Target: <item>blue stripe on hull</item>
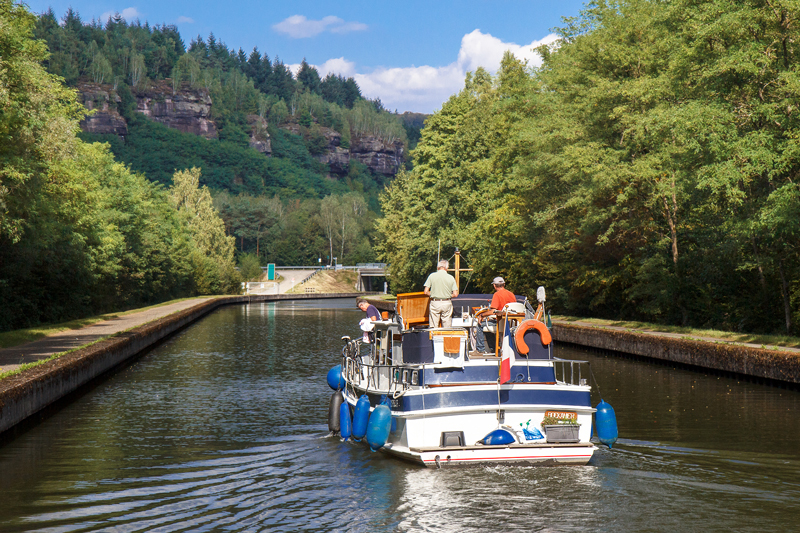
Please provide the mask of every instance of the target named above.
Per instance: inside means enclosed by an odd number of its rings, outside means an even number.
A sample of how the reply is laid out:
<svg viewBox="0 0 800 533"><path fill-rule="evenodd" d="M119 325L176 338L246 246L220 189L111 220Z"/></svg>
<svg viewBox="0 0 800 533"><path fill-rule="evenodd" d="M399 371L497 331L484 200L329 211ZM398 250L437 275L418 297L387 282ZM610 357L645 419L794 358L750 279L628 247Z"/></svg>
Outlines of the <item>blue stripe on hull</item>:
<svg viewBox="0 0 800 533"><path fill-rule="evenodd" d="M484 390L458 391L443 389L426 390L424 397L424 408L422 395L405 395L398 399L392 400L392 410L408 411L427 410L434 409L498 404L498 394L496 388L488 388ZM500 405L541 405L590 407L590 393L586 391L513 389L500 389Z"/></svg>
<svg viewBox="0 0 800 533"><path fill-rule="evenodd" d="M425 368L423 375L423 383L429 385L455 383L477 383L496 382L499 376L498 366L466 366L462 369L445 369ZM554 367L548 367L517 365L511 368L511 381L542 383L550 383L555 382Z"/></svg>

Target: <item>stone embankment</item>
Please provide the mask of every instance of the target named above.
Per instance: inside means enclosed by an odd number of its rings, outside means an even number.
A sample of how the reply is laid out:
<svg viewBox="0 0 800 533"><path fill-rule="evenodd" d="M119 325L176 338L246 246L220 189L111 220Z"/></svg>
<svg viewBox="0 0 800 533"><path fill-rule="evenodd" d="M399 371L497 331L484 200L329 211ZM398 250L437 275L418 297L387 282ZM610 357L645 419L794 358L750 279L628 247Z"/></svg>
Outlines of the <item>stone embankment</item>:
<svg viewBox="0 0 800 533"><path fill-rule="evenodd" d="M170 335L223 305L273 301L328 298L354 298L364 293L347 294L311 294L239 296L199 299L197 304L63 355L55 359L0 380L0 433L4 432L96 378L116 368ZM615 352L791 384L800 384L800 350L728 342L717 339L694 339L681 334L629 330L625 328L556 321L552 327L553 338L558 342ZM395 303L379 300L369 300L382 310L393 311Z"/></svg>
<svg viewBox="0 0 800 533"><path fill-rule="evenodd" d="M645 331L633 331L625 328L609 326L598 326L560 321L555 321L552 330L554 340L565 343L698 367L791 384L800 384L800 350L730 342L711 338L692 338L688 335Z"/></svg>
<svg viewBox="0 0 800 533"><path fill-rule="evenodd" d="M184 309L161 317L94 343L0 380L0 434L9 429L98 377L125 363L170 335L223 305L289 300L332 298L354 298L362 293L338 294L236 296L198 299L197 305L189 305ZM54 349L49 353L63 352L71 346ZM81 330L73 330L71 337L81 337ZM94 340L92 334L88 334L86 344ZM46 358L48 354L41 354L40 360Z"/></svg>

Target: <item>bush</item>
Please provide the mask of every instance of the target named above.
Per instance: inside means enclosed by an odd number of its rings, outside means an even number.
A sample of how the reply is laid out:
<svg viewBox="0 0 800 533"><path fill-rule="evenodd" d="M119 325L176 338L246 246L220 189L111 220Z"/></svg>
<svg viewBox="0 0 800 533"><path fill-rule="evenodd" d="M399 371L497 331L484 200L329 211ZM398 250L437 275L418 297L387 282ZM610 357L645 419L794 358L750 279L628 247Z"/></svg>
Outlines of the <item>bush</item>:
<svg viewBox="0 0 800 533"><path fill-rule="evenodd" d="M259 259L255 254L247 253L239 256L239 267L242 280L247 281L258 281L262 274L261 264Z"/></svg>

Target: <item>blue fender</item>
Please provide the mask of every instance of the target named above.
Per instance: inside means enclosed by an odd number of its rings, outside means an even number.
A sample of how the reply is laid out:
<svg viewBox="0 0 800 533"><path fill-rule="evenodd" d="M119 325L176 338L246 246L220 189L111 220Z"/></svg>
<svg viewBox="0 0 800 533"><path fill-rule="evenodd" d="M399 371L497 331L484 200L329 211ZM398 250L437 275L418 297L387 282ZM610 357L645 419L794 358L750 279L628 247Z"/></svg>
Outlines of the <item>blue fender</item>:
<svg viewBox="0 0 800 533"><path fill-rule="evenodd" d="M356 405L353 420L353 436L354 440L359 441L366 435L367 428L370 411L370 403L367 395L363 394L359 399Z"/></svg>
<svg viewBox="0 0 800 533"><path fill-rule="evenodd" d="M349 405L345 400L340 406L340 435L342 439L347 440L351 437L352 433L352 422L350 410Z"/></svg>
<svg viewBox="0 0 800 533"><path fill-rule="evenodd" d="M612 406L601 399L596 409L596 422L598 439L604 444L611 448L618 438L618 431L616 418L614 410Z"/></svg>
<svg viewBox="0 0 800 533"><path fill-rule="evenodd" d="M390 432L392 415L389 407L384 404L380 404L375 408L370 416L366 436L367 442L373 452L377 450L386 444Z"/></svg>
<svg viewBox="0 0 800 533"><path fill-rule="evenodd" d="M327 382L331 389L336 390L341 390L345 387L345 382L344 378L342 374L342 370L341 365L337 365L332 367L327 374Z"/></svg>
<svg viewBox="0 0 800 533"><path fill-rule="evenodd" d="M391 419L390 434L394 434L397 429L397 422L396 417L392 416ZM387 406L391 410L391 400L389 400L387 395L382 395L380 403Z"/></svg>
<svg viewBox="0 0 800 533"><path fill-rule="evenodd" d="M485 436L482 442L485 445L502 445L514 443L516 442L516 437L507 430L500 428L494 430Z"/></svg>

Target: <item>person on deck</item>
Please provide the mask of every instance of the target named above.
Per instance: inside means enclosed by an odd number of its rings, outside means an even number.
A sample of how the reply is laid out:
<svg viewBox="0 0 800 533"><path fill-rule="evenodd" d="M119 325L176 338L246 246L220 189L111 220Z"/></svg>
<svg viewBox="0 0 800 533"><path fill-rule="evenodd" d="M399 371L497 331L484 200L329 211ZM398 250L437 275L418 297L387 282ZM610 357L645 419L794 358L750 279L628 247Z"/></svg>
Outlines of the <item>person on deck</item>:
<svg viewBox="0 0 800 533"><path fill-rule="evenodd" d="M363 300L359 300L357 304L360 309L366 313L367 317L372 321L377 321L381 319L381 314L378 309L367 301L362 299Z"/></svg>
<svg viewBox="0 0 800 533"><path fill-rule="evenodd" d="M446 272L450 263L446 260L441 260L438 263L436 272L429 275L424 285L424 293L430 297L429 312L429 323L431 327L438 327L441 318L441 327L449 328L452 324L452 319L453 307L451 299L458 296L459 291L454 277Z"/></svg>
<svg viewBox="0 0 800 533"><path fill-rule="evenodd" d="M374 342L374 325L370 323L381 319L381 315L376 307L365 300L359 299L357 302L357 306L366 313L366 317L360 320L359 325L363 333L362 338L362 342L366 344Z"/></svg>
<svg viewBox="0 0 800 533"><path fill-rule="evenodd" d="M516 298L514 294L505 288L505 280L501 277L495 277L492 283L495 291L489 307L492 311L497 312L501 311L507 304L516 302ZM490 314L489 316L479 321L476 331L476 352L481 353L486 353L487 341L488 340L493 353L496 341L495 333L488 332L484 333L483 328L491 323L496 323L496 318Z"/></svg>

